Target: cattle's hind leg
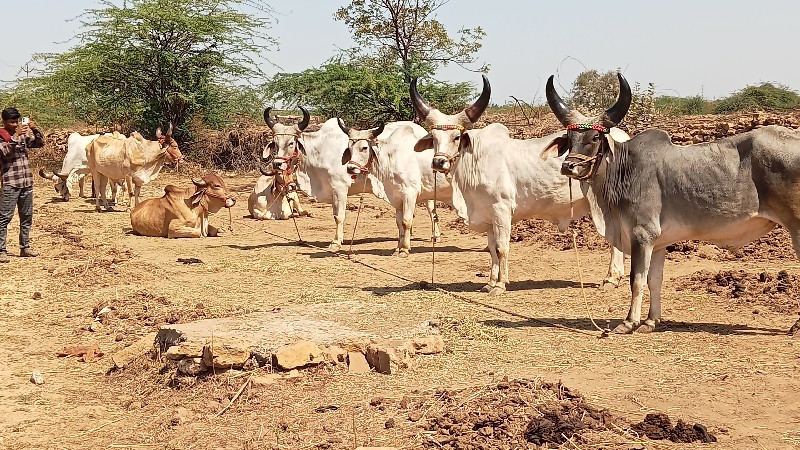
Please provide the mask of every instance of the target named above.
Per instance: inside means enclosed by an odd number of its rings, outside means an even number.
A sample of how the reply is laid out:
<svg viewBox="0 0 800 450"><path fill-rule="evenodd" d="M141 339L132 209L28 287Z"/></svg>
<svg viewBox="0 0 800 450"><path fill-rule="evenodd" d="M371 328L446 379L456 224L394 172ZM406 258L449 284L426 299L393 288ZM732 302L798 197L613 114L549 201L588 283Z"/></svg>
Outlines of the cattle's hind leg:
<svg viewBox="0 0 800 450"><path fill-rule="evenodd" d="M488 242L488 249L492 259L489 283L481 288L481 292L491 292L496 285L499 277L499 262L497 252L496 238L493 230L490 229L487 234Z"/></svg>
<svg viewBox="0 0 800 450"><path fill-rule="evenodd" d="M441 242L441 235L439 225L439 218L436 212L435 202L432 200L428 200L426 203L426 208L428 211L431 220L432 230L432 242Z"/></svg>
<svg viewBox="0 0 800 450"><path fill-rule="evenodd" d="M175 219L174 219L169 223L168 227L167 238L199 238L202 234L200 228L198 227L189 226Z"/></svg>
<svg viewBox="0 0 800 450"><path fill-rule="evenodd" d="M793 247L795 251L797 258L800 259L800 225L796 225L798 226L788 227L792 240ZM800 317L791 328L788 332L789 335L793 335L800 331Z"/></svg>
<svg viewBox="0 0 800 450"><path fill-rule="evenodd" d="M666 249L653 252L647 278L647 282L650 295L650 305L648 317L635 331L639 333L649 333L655 330L656 325L660 322L661 316L661 290L663 279L663 270L665 261Z"/></svg>

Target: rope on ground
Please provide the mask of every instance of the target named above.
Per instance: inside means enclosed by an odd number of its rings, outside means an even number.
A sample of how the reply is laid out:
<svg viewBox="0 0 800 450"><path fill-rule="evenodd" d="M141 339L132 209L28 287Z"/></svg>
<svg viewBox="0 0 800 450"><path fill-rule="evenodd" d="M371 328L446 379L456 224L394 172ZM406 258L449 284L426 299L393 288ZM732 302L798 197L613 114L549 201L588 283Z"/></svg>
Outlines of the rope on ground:
<svg viewBox="0 0 800 450"><path fill-rule="evenodd" d="M431 286L425 281L414 280L405 276L384 269L371 264L331 250L327 248L320 247L305 241L299 241L299 244L317 250L329 253L342 259L355 263L398 279L404 281L417 284L423 289L430 286L437 292L448 295L463 302L500 312L507 315L520 318L533 323L538 323L562 330L591 336L595 336L595 333L588 331L570 327L552 322L527 316L492 305L475 300L468 297L439 287ZM294 240L283 236L264 229L265 233L272 236L290 242Z"/></svg>
<svg viewBox="0 0 800 450"><path fill-rule="evenodd" d="M596 330L600 331L600 338L607 337L611 330L607 328L602 328L598 326L593 317L586 294L582 272L581 259L577 244L577 231L573 229L571 231L573 247L575 252L577 269L578 273L581 293L588 316L592 324ZM570 220L572 220L574 214L573 203L572 182L572 178L568 179L570 206Z"/></svg>

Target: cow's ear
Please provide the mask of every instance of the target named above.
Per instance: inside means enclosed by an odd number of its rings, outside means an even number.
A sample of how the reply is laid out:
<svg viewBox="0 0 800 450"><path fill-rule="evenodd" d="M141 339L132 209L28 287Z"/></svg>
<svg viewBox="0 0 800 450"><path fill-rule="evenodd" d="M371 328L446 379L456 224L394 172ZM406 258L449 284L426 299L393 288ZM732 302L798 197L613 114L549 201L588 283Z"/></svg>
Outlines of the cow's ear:
<svg viewBox="0 0 800 450"><path fill-rule="evenodd" d="M561 156L568 148L568 141L565 134L552 140L544 149L540 155L542 159L547 159L553 157Z"/></svg>
<svg viewBox="0 0 800 450"><path fill-rule="evenodd" d="M300 152L305 155L305 149L303 144L301 140L299 139L297 139L296 144Z"/></svg>
<svg viewBox="0 0 800 450"><path fill-rule="evenodd" d="M421 152L431 148L433 148L433 138L430 133L418 140L414 147L414 152Z"/></svg>
<svg viewBox="0 0 800 450"><path fill-rule="evenodd" d="M462 133L460 137L459 144L459 152L461 152L471 147L471 138L469 134L470 133Z"/></svg>
<svg viewBox="0 0 800 450"><path fill-rule="evenodd" d="M351 159L351 150L348 146L344 151L342 158L342 165L346 165Z"/></svg>

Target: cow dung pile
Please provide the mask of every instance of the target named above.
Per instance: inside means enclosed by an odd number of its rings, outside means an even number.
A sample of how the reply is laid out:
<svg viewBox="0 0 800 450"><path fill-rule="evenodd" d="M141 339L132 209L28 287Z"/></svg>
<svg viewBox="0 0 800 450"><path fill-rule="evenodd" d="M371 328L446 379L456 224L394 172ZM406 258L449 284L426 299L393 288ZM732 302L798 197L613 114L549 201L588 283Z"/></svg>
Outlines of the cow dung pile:
<svg viewBox="0 0 800 450"><path fill-rule="evenodd" d="M589 404L581 394L559 383L522 379L502 381L491 386L456 390L438 390L427 399L400 403L410 410L409 419L418 422L425 431L424 447L440 449L499 449L550 448L566 445L572 448L600 443L607 448L625 444L634 433L656 440L666 439L675 442L715 442L716 438L701 424L689 425L680 420L673 427L668 416L662 413L648 414L642 422L633 425L604 409ZM419 410L426 410L427 419L420 417ZM620 434L621 430L633 430L628 436Z"/></svg>
<svg viewBox="0 0 800 450"><path fill-rule="evenodd" d="M680 277L674 279L677 291L698 291L713 294L726 299L731 299L741 304L750 305L761 304L776 312L785 314L798 312L798 306L797 299L800 294L800 278L781 270L775 274L768 272L753 273L742 270L726 270L715 272L703 270L686 276Z"/></svg>

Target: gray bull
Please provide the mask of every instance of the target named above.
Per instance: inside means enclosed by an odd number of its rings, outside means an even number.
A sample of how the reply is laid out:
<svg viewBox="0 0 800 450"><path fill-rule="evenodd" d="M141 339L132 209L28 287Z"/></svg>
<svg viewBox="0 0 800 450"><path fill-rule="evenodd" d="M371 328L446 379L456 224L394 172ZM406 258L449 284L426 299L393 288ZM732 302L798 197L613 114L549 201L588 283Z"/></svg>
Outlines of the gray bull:
<svg viewBox="0 0 800 450"><path fill-rule="evenodd" d="M716 141L688 146L673 145L667 132L655 129L642 132L625 143L617 142L606 132L625 117L631 102L630 86L619 73L620 93L616 104L599 117L588 118L570 109L555 92L552 75L547 82L546 93L549 105L557 117L569 129L566 136L569 153L562 166L562 174L581 181L581 186L590 202L593 220L599 232L613 245L632 255L630 283L632 293L629 313L625 321L615 328L615 333L652 332L661 318L661 288L666 246L682 240L703 240L728 248L738 248L762 236L779 224L789 229L795 251L800 256L800 135L798 131L778 126L769 126ZM642 298L646 282L650 292L650 307L647 319L640 326ZM793 333L800 325L799 321L791 328Z"/></svg>

